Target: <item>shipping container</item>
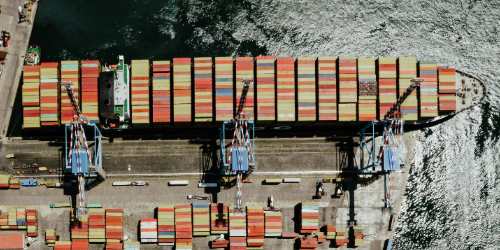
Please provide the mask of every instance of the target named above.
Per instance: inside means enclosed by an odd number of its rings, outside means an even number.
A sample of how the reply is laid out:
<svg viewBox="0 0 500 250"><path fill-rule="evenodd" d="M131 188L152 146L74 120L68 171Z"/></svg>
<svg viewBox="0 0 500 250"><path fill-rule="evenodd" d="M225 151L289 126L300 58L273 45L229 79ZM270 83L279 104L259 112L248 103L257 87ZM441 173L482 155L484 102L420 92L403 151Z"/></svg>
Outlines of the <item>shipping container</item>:
<svg viewBox="0 0 500 250"><path fill-rule="evenodd" d="M339 121L356 121L357 117L357 104L355 103L339 103L338 106L338 111Z"/></svg>
<svg viewBox="0 0 500 250"><path fill-rule="evenodd" d="M456 92L456 70L453 68L449 68L439 67L438 72L438 78L439 94L455 94Z"/></svg>
<svg viewBox="0 0 500 250"><path fill-rule="evenodd" d="M297 121L316 121L316 72L315 57L297 57L297 106L298 114Z"/></svg>
<svg viewBox="0 0 500 250"><path fill-rule="evenodd" d="M31 129L40 128L40 107L36 106L38 107L23 107L23 129Z"/></svg>
<svg viewBox="0 0 500 250"><path fill-rule="evenodd" d="M99 74L101 70L101 66L98 60L82 60L81 63L81 108L82 114L88 117L90 122L95 124L99 123L99 118L98 111L99 113L98 102L98 82Z"/></svg>
<svg viewBox="0 0 500 250"><path fill-rule="evenodd" d="M318 93L318 104L319 114L318 121L337 121L337 92L336 57L318 57L318 85L317 89Z"/></svg>
<svg viewBox="0 0 500 250"><path fill-rule="evenodd" d="M178 239L192 239L193 234L192 227L193 227L192 222L192 214L191 205L176 205L175 208L175 238Z"/></svg>
<svg viewBox="0 0 500 250"><path fill-rule="evenodd" d="M286 121L295 121L295 92L295 61L293 57L278 57L277 60L277 112L277 122Z"/></svg>
<svg viewBox="0 0 500 250"><path fill-rule="evenodd" d="M106 239L107 241L114 240L122 240L123 238L123 213L122 209L106 209Z"/></svg>
<svg viewBox="0 0 500 250"><path fill-rule="evenodd" d="M260 247L264 246L265 225L264 208L263 206L247 206L246 213L247 211L247 247Z"/></svg>
<svg viewBox="0 0 500 250"><path fill-rule="evenodd" d="M60 97L60 70L59 63L55 62L53 63L42 63L40 67L40 119L42 127L55 127L59 126L60 122L60 105L59 101Z"/></svg>
<svg viewBox="0 0 500 250"><path fill-rule="evenodd" d="M80 105L80 66L79 61L61 61L61 82L68 82L66 81L72 82L73 90L73 95L77 103ZM71 101L67 93L65 88L61 88L61 124L70 124L73 117L75 115Z"/></svg>
<svg viewBox="0 0 500 250"><path fill-rule="evenodd" d="M174 58L173 61L173 109L174 115L173 113L175 123L190 123L192 120L191 107L192 103L191 96L191 58Z"/></svg>
<svg viewBox="0 0 500 250"><path fill-rule="evenodd" d="M141 219L140 224L140 241L143 243L156 243L158 238L157 225L157 219Z"/></svg>
<svg viewBox="0 0 500 250"><path fill-rule="evenodd" d="M342 56L338 58L339 73L338 71L339 77L339 98L338 103L357 103L358 99L357 88L357 58L353 56ZM340 116L340 110L339 113L339 121L341 121Z"/></svg>
<svg viewBox="0 0 500 250"><path fill-rule="evenodd" d="M149 101L150 97L150 67L149 60L132 60L131 63L132 72L131 73L131 99L132 121L132 125L137 126L149 126L150 120L150 105Z"/></svg>
<svg viewBox="0 0 500 250"><path fill-rule="evenodd" d="M233 105L234 100L233 85L234 87L233 70L233 66L234 62L232 57L215 57L215 97L216 121L228 121L234 118L234 113L235 113Z"/></svg>
<svg viewBox="0 0 500 250"><path fill-rule="evenodd" d="M265 236L268 237L280 237L283 231L282 230L282 213L277 211L264 211L265 219Z"/></svg>
<svg viewBox="0 0 500 250"><path fill-rule="evenodd" d="M105 209L97 208L90 208L89 210L88 208L89 224L89 242L94 243L101 243L105 242L106 236L105 225L106 227L105 213Z"/></svg>
<svg viewBox="0 0 500 250"><path fill-rule="evenodd" d="M319 203L317 202L302 202L301 207L301 233L305 233L308 234L313 232L314 231L318 232L319 226L319 220L318 216L319 210Z"/></svg>
<svg viewBox="0 0 500 250"><path fill-rule="evenodd" d="M213 104L212 100L213 96L213 88L212 75L213 65L211 57L201 57L199 58L194 58L194 112L195 112L194 116L195 122L212 122L213 110Z"/></svg>
<svg viewBox="0 0 500 250"><path fill-rule="evenodd" d="M174 245L175 241L175 205L164 205L158 207L158 242L167 245Z"/></svg>
<svg viewBox="0 0 500 250"><path fill-rule="evenodd" d="M229 236L232 237L245 237L247 236L246 231L247 227L246 220L246 214L243 209L243 211L237 211L235 206L230 206L229 209Z"/></svg>
<svg viewBox="0 0 500 250"><path fill-rule="evenodd" d="M241 80L247 78L252 79L252 83L254 80L254 57L237 57L236 60L236 101L235 105L237 110L241 97L243 86ZM251 113L249 120L254 120L255 114L254 106L255 98L255 87L256 83L249 86L247 94L246 99L243 110L242 109L242 114Z"/></svg>
<svg viewBox="0 0 500 250"><path fill-rule="evenodd" d="M378 72L379 82L378 80L379 88L379 119L383 119L385 115L390 109L397 100L397 70L396 58L392 57L378 57Z"/></svg>
<svg viewBox="0 0 500 250"><path fill-rule="evenodd" d="M457 99L455 95L453 94L439 94L439 112L446 112L455 111L456 109L456 105Z"/></svg>
<svg viewBox="0 0 500 250"><path fill-rule="evenodd" d="M358 121L372 121L377 119L377 106L378 84L376 75L375 60L374 58L359 58L357 63L358 71Z"/></svg>
<svg viewBox="0 0 500 250"><path fill-rule="evenodd" d="M153 61L153 73L152 86L153 92L152 96L153 106L152 104L153 112L153 125L158 126L164 125L170 123L171 119L171 82L170 76L171 68L170 61Z"/></svg>
<svg viewBox="0 0 500 250"><path fill-rule="evenodd" d="M407 90L411 83L411 80L417 76L417 62L416 57L399 57L398 60L398 87L399 91L398 96L400 96ZM419 116L418 113L418 98L417 91L413 91L401 105L400 107L403 115L403 119L407 121L417 121Z"/></svg>
<svg viewBox="0 0 500 250"><path fill-rule="evenodd" d="M434 61L429 61L419 60L419 77L424 79L419 88L419 95L420 119L430 119L438 116L438 94L437 63Z"/></svg>
<svg viewBox="0 0 500 250"><path fill-rule="evenodd" d="M22 96L22 107L40 107L40 66L23 66L23 73Z"/></svg>
<svg viewBox="0 0 500 250"><path fill-rule="evenodd" d="M206 236L210 235L210 228L211 224L210 219L210 204L207 202L194 202L192 203L193 215L193 236Z"/></svg>
<svg viewBox="0 0 500 250"><path fill-rule="evenodd" d="M229 226L228 217L228 207L227 203L212 203L210 207L211 207L211 234L217 235L222 234L228 234L228 224Z"/></svg>
<svg viewBox="0 0 500 250"><path fill-rule="evenodd" d="M275 121L276 100L275 99L276 92L275 75L275 60L274 56L257 56L256 60L257 78L255 83L257 90L256 94L257 102L257 117L258 121Z"/></svg>

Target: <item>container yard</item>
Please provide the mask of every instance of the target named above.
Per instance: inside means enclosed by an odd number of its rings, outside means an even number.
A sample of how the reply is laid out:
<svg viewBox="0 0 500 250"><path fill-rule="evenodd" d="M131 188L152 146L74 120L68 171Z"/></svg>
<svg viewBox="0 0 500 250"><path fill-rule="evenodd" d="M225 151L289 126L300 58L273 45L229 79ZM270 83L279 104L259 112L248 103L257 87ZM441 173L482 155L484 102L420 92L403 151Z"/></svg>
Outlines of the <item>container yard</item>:
<svg viewBox="0 0 500 250"><path fill-rule="evenodd" d="M484 97L485 89L479 79L453 68L444 66L435 61L406 57L359 58L355 56L277 57L270 55L216 57L130 58L130 71L121 54L118 64L109 65L96 59L46 62L44 58L39 66L20 66L0 79L0 87L5 87L6 76L20 91L23 137L1 138L0 147L0 236L14 233L22 235L32 249L232 249L387 249L397 223L408 175L416 146L424 140L419 129L435 125L476 104ZM115 93L112 116L104 116L106 106L111 104L106 93ZM110 125L108 118L118 118L122 126ZM11 111L2 111L8 126ZM72 91L68 91L62 82L71 82ZM24 32L32 32L27 23Z"/></svg>

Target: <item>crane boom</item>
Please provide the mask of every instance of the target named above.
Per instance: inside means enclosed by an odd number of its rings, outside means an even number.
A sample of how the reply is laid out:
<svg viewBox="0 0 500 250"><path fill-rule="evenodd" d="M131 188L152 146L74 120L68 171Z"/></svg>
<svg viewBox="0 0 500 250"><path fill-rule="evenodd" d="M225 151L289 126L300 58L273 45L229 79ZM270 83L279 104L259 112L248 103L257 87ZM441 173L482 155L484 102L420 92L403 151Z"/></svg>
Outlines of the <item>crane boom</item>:
<svg viewBox="0 0 500 250"><path fill-rule="evenodd" d="M393 118L396 114L396 113L400 111L400 107L401 105L413 91L416 87L420 86L420 85L424 80L424 78L413 78L410 85L406 90L398 99L384 116L384 120L386 120L390 118Z"/></svg>

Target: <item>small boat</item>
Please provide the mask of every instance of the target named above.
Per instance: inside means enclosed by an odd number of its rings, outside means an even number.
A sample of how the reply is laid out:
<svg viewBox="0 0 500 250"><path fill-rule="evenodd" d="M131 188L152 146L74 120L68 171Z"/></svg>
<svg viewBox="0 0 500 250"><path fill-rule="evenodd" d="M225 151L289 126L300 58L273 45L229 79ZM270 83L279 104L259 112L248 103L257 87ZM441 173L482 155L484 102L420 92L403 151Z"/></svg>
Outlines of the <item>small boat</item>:
<svg viewBox="0 0 500 250"><path fill-rule="evenodd" d="M27 51L25 65L28 66L36 66L40 65L40 61L41 51L40 47L36 45L30 45Z"/></svg>

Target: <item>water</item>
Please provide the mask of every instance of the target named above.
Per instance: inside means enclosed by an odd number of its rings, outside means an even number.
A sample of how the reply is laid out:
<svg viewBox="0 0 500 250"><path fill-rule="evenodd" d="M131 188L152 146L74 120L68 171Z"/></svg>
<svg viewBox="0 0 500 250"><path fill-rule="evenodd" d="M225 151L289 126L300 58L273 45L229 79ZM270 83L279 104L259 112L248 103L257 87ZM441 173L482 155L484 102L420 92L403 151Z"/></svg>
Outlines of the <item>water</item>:
<svg viewBox="0 0 500 250"><path fill-rule="evenodd" d="M123 54L128 59L168 59L182 56L269 55L284 56L355 55L359 57L398 56L416 56L420 59L431 59L479 77L485 84L488 92L483 102L474 108L458 115L446 123L424 130L427 141L417 146L417 153L413 163L395 239L395 249L497 249L500 244L500 189L498 172L500 165L500 114L499 110L500 50L500 1L424 1L401 0L388 1L378 0L344 1L321 0L311 1L207 1L199 0L181 1L139 0L135 1L85 0L43 0L38 11L31 43L42 46L42 61L57 61L69 59L99 59L104 62L114 63L118 54Z"/></svg>

